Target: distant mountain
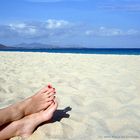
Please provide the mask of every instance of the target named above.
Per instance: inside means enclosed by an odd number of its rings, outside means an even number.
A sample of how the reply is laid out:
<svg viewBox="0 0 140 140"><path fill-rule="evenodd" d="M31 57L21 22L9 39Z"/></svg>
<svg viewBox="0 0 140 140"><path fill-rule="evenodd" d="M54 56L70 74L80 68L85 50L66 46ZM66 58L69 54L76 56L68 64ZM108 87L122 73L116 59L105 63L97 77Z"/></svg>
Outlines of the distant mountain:
<svg viewBox="0 0 140 140"><path fill-rule="evenodd" d="M32 49L51 49L56 48L54 49L67 48L85 48L83 46L77 45L62 45L64 46L60 45L62 46L58 45L45 44L41 43L28 43L30 44L26 43L23 43L15 45L12 46L17 48Z"/></svg>
<svg viewBox="0 0 140 140"><path fill-rule="evenodd" d="M42 50L47 49L62 49L69 48L67 49L72 48L78 49L83 48L84 48L84 47L77 45L65 45L61 46L57 45L44 44L40 43L28 43L30 44L26 43L22 43L20 44L9 46L5 46L7 45L0 44L0 50L37 50L44 49Z"/></svg>
<svg viewBox="0 0 140 140"><path fill-rule="evenodd" d="M2 44L0 44L0 49L4 49L8 47Z"/></svg>
<svg viewBox="0 0 140 140"><path fill-rule="evenodd" d="M29 43L31 44L26 43L23 43L19 44L12 46L18 48L31 49L44 49L57 48L61 48L59 46L46 44L38 43Z"/></svg>
<svg viewBox="0 0 140 140"><path fill-rule="evenodd" d="M0 50L9 50L13 49L13 47L4 45L2 44L0 44Z"/></svg>

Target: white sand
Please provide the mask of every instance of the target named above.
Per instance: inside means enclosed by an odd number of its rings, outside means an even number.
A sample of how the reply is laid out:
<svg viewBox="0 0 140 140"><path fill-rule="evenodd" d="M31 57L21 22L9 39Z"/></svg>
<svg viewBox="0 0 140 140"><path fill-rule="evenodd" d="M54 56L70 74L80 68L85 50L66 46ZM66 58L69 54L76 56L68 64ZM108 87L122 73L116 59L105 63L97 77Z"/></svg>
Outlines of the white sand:
<svg viewBox="0 0 140 140"><path fill-rule="evenodd" d="M140 139L140 56L134 56L104 55L64 54L33 53L4 52L0 52L0 107L4 107L15 102L32 95L41 88L50 82L56 88L59 101L59 108L61 111L57 112L59 116L56 120L62 119L53 123L41 125L28 140L85 140L108 139L110 140L115 139ZM69 118L61 117L66 115L62 114L62 110L66 108L69 107L73 109L66 113L70 115Z"/></svg>

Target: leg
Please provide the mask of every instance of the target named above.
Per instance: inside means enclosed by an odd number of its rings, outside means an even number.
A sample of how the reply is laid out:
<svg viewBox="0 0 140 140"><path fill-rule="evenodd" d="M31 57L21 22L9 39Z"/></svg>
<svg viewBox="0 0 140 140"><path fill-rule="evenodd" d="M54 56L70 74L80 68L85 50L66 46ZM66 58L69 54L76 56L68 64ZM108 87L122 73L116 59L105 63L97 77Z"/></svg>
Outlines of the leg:
<svg viewBox="0 0 140 140"><path fill-rule="evenodd" d="M2 126L2 125L13 121L18 120L27 115L29 115L33 113L35 113L47 108L52 102L53 98L54 100L55 89L49 86L46 86L34 95L21 102L15 104L3 109L0 109L0 126Z"/></svg>
<svg viewBox="0 0 140 140"><path fill-rule="evenodd" d="M53 102L46 110L40 111L42 112L32 114L21 119L22 120L15 121L10 124L0 131L0 140L5 140L11 138L15 136L20 136L24 138L25 138L31 135L37 126L42 123L51 119L53 115L53 114L57 108L58 104L55 98Z"/></svg>

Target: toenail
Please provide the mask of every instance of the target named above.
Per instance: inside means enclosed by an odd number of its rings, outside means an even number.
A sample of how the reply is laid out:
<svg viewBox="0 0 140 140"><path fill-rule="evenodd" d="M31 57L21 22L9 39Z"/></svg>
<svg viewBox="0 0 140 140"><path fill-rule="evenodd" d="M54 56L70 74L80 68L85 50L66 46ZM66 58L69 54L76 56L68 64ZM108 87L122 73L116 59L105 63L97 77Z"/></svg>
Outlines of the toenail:
<svg viewBox="0 0 140 140"><path fill-rule="evenodd" d="M52 86L50 85L48 85L48 88L52 88Z"/></svg>

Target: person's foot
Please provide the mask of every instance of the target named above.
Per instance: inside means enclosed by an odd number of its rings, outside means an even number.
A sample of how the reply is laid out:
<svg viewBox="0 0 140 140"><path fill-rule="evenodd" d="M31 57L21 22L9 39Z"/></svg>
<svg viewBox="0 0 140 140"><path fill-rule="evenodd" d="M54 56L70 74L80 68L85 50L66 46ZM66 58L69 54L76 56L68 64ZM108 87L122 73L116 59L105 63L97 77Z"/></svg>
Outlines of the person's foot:
<svg viewBox="0 0 140 140"><path fill-rule="evenodd" d="M11 106L11 108L13 111L13 119L11 121L19 120L20 119L25 116L35 113L39 112L40 111L45 109L51 105L53 101L55 93L56 93L55 90L56 89L49 85L45 87L38 92L34 95L30 97L23 101Z"/></svg>
<svg viewBox="0 0 140 140"><path fill-rule="evenodd" d="M13 125L14 128L14 124L17 129L16 136L20 136L25 138L26 137L30 136L38 125L51 119L58 106L58 104L55 98L53 102L46 110L44 110L38 113L32 114L23 118L23 119L17 121L10 125Z"/></svg>

